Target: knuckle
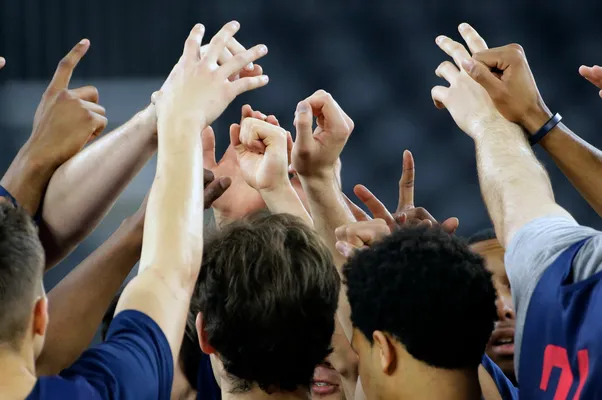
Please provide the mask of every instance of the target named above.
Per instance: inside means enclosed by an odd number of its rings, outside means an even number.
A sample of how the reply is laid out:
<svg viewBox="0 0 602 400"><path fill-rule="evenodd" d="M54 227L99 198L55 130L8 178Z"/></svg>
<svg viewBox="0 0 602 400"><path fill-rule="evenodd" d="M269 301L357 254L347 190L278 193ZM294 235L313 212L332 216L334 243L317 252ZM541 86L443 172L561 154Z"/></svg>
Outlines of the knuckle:
<svg viewBox="0 0 602 400"><path fill-rule="evenodd" d="M56 93L57 99L60 101L65 101L74 99L73 95L66 89L62 89L57 92Z"/></svg>
<svg viewBox="0 0 602 400"><path fill-rule="evenodd" d="M63 69L69 69L73 68L74 64L74 62L70 56L71 55L67 55L60 60L58 64L58 68Z"/></svg>

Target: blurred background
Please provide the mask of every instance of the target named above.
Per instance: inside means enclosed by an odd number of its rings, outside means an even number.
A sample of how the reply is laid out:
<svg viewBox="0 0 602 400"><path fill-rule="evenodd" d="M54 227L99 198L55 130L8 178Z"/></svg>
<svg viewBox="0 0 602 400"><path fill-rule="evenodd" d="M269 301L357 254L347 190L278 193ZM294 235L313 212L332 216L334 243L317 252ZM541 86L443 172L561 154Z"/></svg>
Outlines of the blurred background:
<svg viewBox="0 0 602 400"><path fill-rule="evenodd" d="M0 75L0 166L4 171L30 133L34 111L59 59L83 37L91 39L91 48L76 70L71 86L94 85L100 90L100 103L106 108L109 125L105 133L120 125L148 104L151 93L159 88L180 55L185 37L196 21L206 24L206 41L228 20L237 19L243 26L237 37L245 47L265 42L270 54L260 62L271 79L268 87L240 96L215 124L219 157L228 144L228 126L240 119L240 108L245 102L267 114L275 114L290 131L296 103L321 88L329 91L357 124L342 157L344 190L351 198L354 184L364 183L393 210L396 205L403 149L410 149L416 158L416 204L427 208L438 220L455 215L460 219L460 234L467 236L490 225L478 188L472 141L458 129L447 112L435 109L430 96L430 88L441 83L433 71L447 57L433 42L440 33L460 40L456 25L464 21L473 24L492 48L516 41L524 46L541 92L552 111L561 113L567 125L598 148L602 143L598 133L602 123L602 102L596 89L577 74L579 65L602 63L602 2L542 1L507 0L503 2L423 0L411 1L306 0L302 1L266 0L51 0L0 0L0 54L8 60ZM48 274L46 282L48 289L99 245L118 227L122 220L136 210L150 186L154 175L154 159L127 189L100 227L66 260ZM538 153L550 172L558 202L569 210L581 223L602 229L602 222L540 149Z"/></svg>

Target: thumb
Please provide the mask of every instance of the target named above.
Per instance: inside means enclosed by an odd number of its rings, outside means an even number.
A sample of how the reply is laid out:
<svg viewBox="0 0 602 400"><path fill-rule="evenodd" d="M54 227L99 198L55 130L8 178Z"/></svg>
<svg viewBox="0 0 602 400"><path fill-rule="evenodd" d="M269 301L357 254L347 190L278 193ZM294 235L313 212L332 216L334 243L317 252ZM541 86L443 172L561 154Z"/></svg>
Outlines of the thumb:
<svg viewBox="0 0 602 400"><path fill-rule="evenodd" d="M296 137L295 144L302 149L306 149L313 144L313 134L312 130L313 124L313 116L310 104L305 100L298 103L296 111L294 124L296 129Z"/></svg>
<svg viewBox="0 0 602 400"><path fill-rule="evenodd" d="M203 154L203 167L210 170L217 165L215 155L215 150L216 144L215 139L215 135L212 127L209 126L202 130L201 134Z"/></svg>
<svg viewBox="0 0 602 400"><path fill-rule="evenodd" d="M473 59L467 59L462 62L462 66L469 76L483 87L491 96L502 88L502 84L501 80L496 77L490 70L487 66L480 62Z"/></svg>

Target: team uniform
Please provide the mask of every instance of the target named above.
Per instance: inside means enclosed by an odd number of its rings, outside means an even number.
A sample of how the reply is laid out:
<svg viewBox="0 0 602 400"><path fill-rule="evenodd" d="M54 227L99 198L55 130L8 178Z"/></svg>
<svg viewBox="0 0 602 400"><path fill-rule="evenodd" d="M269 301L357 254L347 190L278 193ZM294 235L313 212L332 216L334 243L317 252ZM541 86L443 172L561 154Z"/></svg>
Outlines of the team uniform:
<svg viewBox="0 0 602 400"><path fill-rule="evenodd" d="M518 390L512 383L495 363L485 354L482 359L481 364L489 374L493 380L497 388L500 395L503 400L519 400L519 394Z"/></svg>
<svg viewBox="0 0 602 400"><path fill-rule="evenodd" d="M171 350L165 336L157 324L147 315L135 310L125 310L116 315L109 328L105 342L88 350L70 367L57 376L49 377L40 377L27 400L61 400L65 399L88 400L121 400L170 399L173 380L174 369Z"/></svg>
<svg viewBox="0 0 602 400"><path fill-rule="evenodd" d="M209 355L203 353L200 361L197 380L197 400L221 400L221 390L215 378Z"/></svg>
<svg viewBox="0 0 602 400"><path fill-rule="evenodd" d="M507 249L505 261L517 314L515 364L522 398L563 400L602 399L602 382L598 378L602 373L602 282L602 232L580 226L571 219L560 217L546 217L530 222L517 233Z"/></svg>

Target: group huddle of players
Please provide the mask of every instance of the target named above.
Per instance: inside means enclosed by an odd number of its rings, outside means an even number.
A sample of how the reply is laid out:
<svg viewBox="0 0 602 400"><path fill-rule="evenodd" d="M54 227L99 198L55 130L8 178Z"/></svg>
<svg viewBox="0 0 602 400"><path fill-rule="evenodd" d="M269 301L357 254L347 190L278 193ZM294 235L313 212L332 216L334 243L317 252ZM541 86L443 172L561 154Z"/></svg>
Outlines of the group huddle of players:
<svg viewBox="0 0 602 400"><path fill-rule="evenodd" d="M265 44L246 49L234 37L241 25L233 20L203 46L204 26L193 27L180 57L162 87L152 95L150 104L124 125L99 138L108 122L95 87L68 88L72 72L91 45L84 38L62 59L36 111L31 134L0 181L0 399L466 399L601 399L602 387L598 379L602 339L602 261L601 232L579 225L556 201L546 172L531 149L540 144L591 206L602 216L602 153L570 131L546 105L538 91L523 49L517 44L491 49L469 24L458 26L465 45L441 35L435 42L453 61L443 61L434 72L449 85L432 88L434 106L448 110L459 128L474 140L480 188L494 227L465 240L455 235L460 221L453 217L441 222L414 202L414 158L404 150L397 210L389 211L363 184L353 190L370 215L342 192L340 156L355 124L330 94L321 89L298 102L293 123L294 137L272 116L244 105L239 123L230 125L228 150L216 160L216 134L210 126L239 94L265 86L270 81L257 61L269 52ZM97 226L130 181L156 152L158 164L152 188L137 212L125 220L115 233L46 295L42 282L44 273L67 256ZM602 67L583 67L578 72L602 91ZM212 208L216 226L204 225L204 210ZM102 320L103 343L89 347ZM138 273L117 296L125 279L139 261Z"/></svg>

